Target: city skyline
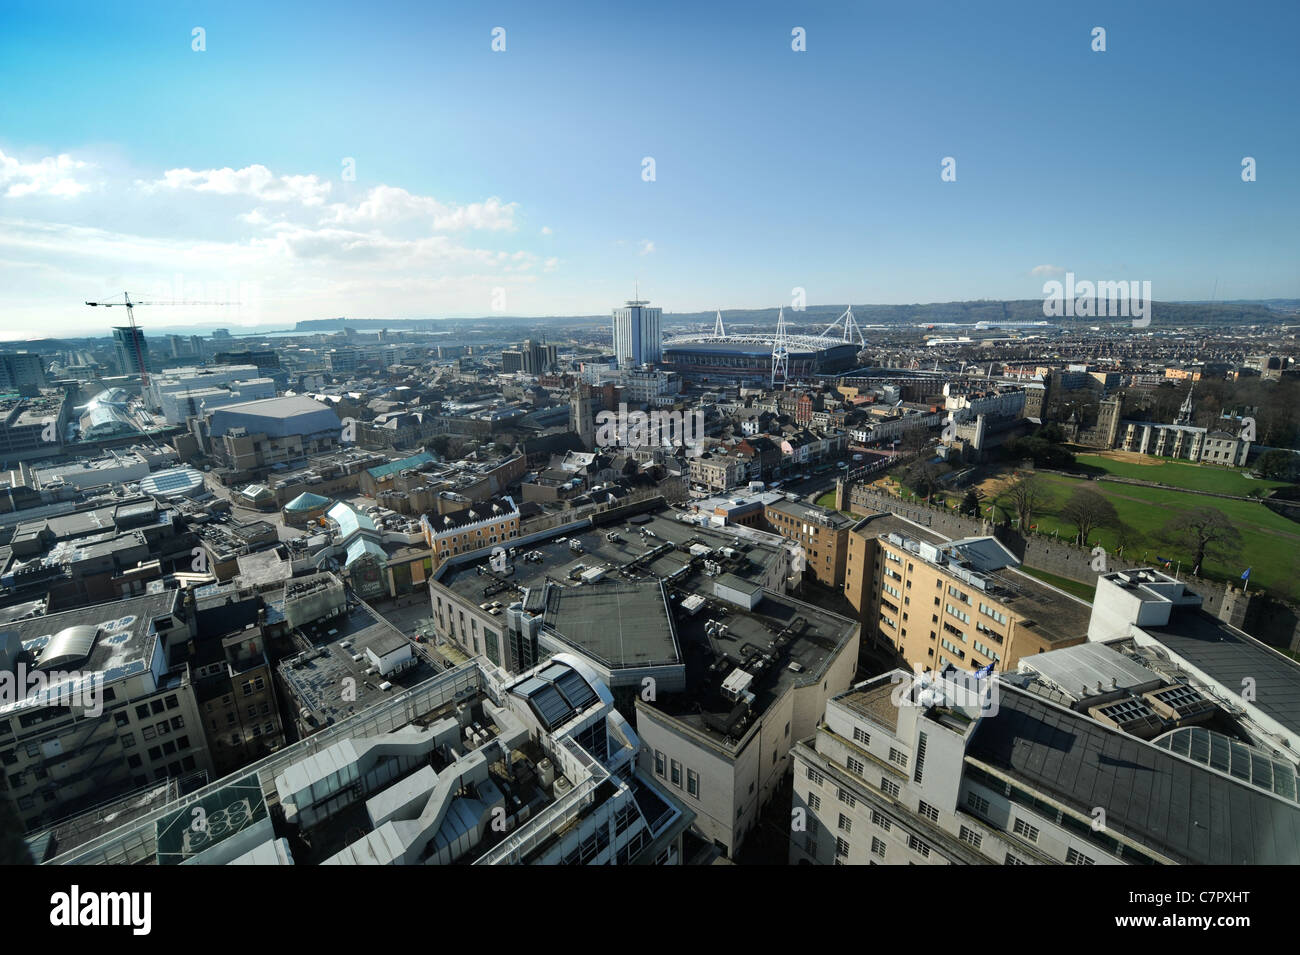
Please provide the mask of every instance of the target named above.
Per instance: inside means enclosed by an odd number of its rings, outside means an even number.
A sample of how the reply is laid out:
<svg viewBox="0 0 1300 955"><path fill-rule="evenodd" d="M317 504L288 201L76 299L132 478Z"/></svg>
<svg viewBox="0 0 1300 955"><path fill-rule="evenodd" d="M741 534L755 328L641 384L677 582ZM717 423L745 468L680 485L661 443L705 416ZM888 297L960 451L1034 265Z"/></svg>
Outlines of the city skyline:
<svg viewBox="0 0 1300 955"><path fill-rule="evenodd" d="M788 305L799 288L810 302L910 303L1043 297L1043 284L1070 271L1092 279L1150 281L1157 302L1300 298L1293 211L1300 203L1293 114L1300 70L1284 49L1300 15L1282 3L1250 21L1219 18L1210 4L1132 10L1105 4L1077 13L1013 4L991 11L788 11L762 5L744 17L671 5L617 19L593 5L550 16L519 6L435 14L398 3L357 25L343 4L327 4L308 22L287 11L182 11L146 4L122 12L79 6L80 33L35 5L5 14L17 28L0 36L0 74L12 87L57 78L4 105L0 145L0 327L6 339L74 335L102 327L81 302L115 294L242 303L212 312L188 306L136 316L144 329L202 325L250 329L342 315L382 318L605 316L639 285L667 313ZM102 38L132 34L130 57ZM1255 160L1256 181L1242 181L1244 158ZM1095 27L1106 29L1106 51L1093 50ZM941 178L950 158L956 181Z"/></svg>

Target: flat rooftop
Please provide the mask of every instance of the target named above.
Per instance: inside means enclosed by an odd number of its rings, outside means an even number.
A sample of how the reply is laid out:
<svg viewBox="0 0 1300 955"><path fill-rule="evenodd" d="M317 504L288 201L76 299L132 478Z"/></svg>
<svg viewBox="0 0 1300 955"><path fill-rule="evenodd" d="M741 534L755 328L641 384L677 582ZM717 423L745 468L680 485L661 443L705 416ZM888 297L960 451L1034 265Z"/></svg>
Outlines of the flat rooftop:
<svg viewBox="0 0 1300 955"><path fill-rule="evenodd" d="M542 588L548 580L559 583L577 584L568 577L570 570L606 567L615 575L618 569L636 562L635 573L664 576L681 571L690 561L690 555L680 545L697 542L717 551L730 546L745 558L726 569L747 581L760 581L773 562L784 560L778 545L738 540L734 534L677 520L672 511L663 510L646 515L637 515L635 524L625 521L597 527L583 526L567 532L559 530L545 540L518 546L508 574L498 577L490 574L490 548L459 562L454 558L440 567L437 581L464 599L477 604L488 599L484 592L505 583L516 588ZM700 584L700 589L712 594L712 584L705 585L703 574L688 577ZM581 554L572 549L571 542L577 540L581 546ZM535 552L541 560L529 561L524 557ZM509 603L499 589L497 599Z"/></svg>
<svg viewBox="0 0 1300 955"><path fill-rule="evenodd" d="M179 591L168 590L5 624L2 629L8 633L17 633L24 648L39 655L56 635L71 627L92 626L99 631L85 663L58 668L88 673L101 673L105 685L150 668L158 635L151 627L155 618L170 618L178 604ZM21 701L0 709L1 715L24 705Z"/></svg>
<svg viewBox="0 0 1300 955"><path fill-rule="evenodd" d="M612 668L660 666L680 663L680 657L675 628L662 583L655 580L629 581L615 578L575 587L548 586L545 596L544 624L556 636L588 656Z"/></svg>
<svg viewBox="0 0 1300 955"><path fill-rule="evenodd" d="M279 673L294 695L297 705L314 714L321 725L347 718L388 697L428 679L438 671L421 656L412 652L417 664L399 674L382 675L365 673L373 664L365 652L368 648L381 657L409 643L406 636L365 604L358 604L340 615L299 628L298 634L312 644L312 649L280 660ZM343 700L341 689L344 679L354 680L355 700ZM389 690L379 689L384 681L392 684ZM361 655L361 660L353 660L353 655Z"/></svg>
<svg viewBox="0 0 1300 955"><path fill-rule="evenodd" d="M828 665L858 629L858 623L792 598L766 592L754 611L744 611L716 600L694 615L677 612L678 630L686 666L686 691L662 696L653 704L638 703L665 713L728 749L735 748L753 723L741 727L736 721L748 706L728 699L722 693L722 682L736 667L755 675L747 690L754 694L753 713L762 714L789 689L822 681ZM710 619L720 620L728 629L720 636L708 633ZM677 597L684 598L688 593L680 590Z"/></svg>
<svg viewBox="0 0 1300 955"><path fill-rule="evenodd" d="M768 504L772 509L804 522L827 527L833 530L844 530L853 526L854 521L842 513L802 502L783 499Z"/></svg>
<svg viewBox="0 0 1300 955"><path fill-rule="evenodd" d="M669 595L667 623L676 631L677 650L686 670L686 691L662 697L652 707L686 723L724 747L738 742L738 716L746 707L722 696L721 682L735 667L757 672L749 691L755 694L753 710L760 713L793 686L820 681L829 662L858 630L857 622L767 589L752 612L713 596L715 582L731 576L748 588L770 581L785 559L778 544L751 541L726 531L678 520L675 511L663 509L602 526L557 531L544 541L520 545L506 575L491 573L487 549L477 558L442 565L437 581L465 600L478 605L492 598L507 604L520 598L523 588L530 591L529 606L546 584L561 585L567 592L558 605L564 609L570 591L590 590L592 597L574 597L573 609L589 606L607 624L618 615L621 601L642 601L658 587L610 600L601 597L601 587L663 581ZM597 653L617 653L613 634L598 633L576 613L565 619ZM665 632L656 621L641 652L654 657L668 648ZM721 565L717 574L708 573L700 560L693 566L689 546L700 543L715 552L708 559ZM570 575L592 568L607 568L606 580L581 585ZM693 614L681 609L681 602L693 593L705 597L705 604ZM722 637L708 633L711 619L727 625ZM624 620L622 636L644 637ZM734 553L729 558L720 552L726 547ZM541 560L526 559L534 552ZM571 546L577 540L581 553Z"/></svg>

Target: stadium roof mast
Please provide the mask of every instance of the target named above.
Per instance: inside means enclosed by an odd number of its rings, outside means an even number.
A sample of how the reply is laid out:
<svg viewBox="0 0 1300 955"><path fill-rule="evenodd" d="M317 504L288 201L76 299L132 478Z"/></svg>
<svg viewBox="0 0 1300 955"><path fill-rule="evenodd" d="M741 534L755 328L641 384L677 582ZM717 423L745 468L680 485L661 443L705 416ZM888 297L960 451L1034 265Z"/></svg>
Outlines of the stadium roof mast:
<svg viewBox="0 0 1300 955"><path fill-rule="evenodd" d="M842 333L842 341L846 343L854 343L856 338L856 344L864 348L866 344L864 336L852 312L851 305L838 318L819 334L818 338L830 338L830 332L843 322Z"/></svg>
<svg viewBox="0 0 1300 955"><path fill-rule="evenodd" d="M725 337L726 333L723 321L721 310L719 308L716 313L715 327L714 328L713 335L719 337Z"/></svg>
<svg viewBox="0 0 1300 955"><path fill-rule="evenodd" d="M782 387L786 386L788 379L788 362L787 331L783 313L783 308L779 306L777 329L772 345L771 387L775 387L778 375L781 379Z"/></svg>

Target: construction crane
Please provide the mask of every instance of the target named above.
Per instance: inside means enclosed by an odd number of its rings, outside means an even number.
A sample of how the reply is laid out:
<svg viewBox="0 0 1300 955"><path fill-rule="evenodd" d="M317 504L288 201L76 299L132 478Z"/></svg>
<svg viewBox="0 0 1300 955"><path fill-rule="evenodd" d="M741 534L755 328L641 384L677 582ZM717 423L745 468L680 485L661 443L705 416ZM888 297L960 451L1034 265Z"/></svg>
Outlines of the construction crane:
<svg viewBox="0 0 1300 955"><path fill-rule="evenodd" d="M238 303L218 302L192 302L132 301L124 290L121 301L86 301L85 304L92 307L116 307L125 306L132 335L132 345L135 350L143 389L147 389L149 383L147 370L141 345L142 337L137 328L132 309L139 305L153 306L158 305L197 305L224 306Z"/></svg>

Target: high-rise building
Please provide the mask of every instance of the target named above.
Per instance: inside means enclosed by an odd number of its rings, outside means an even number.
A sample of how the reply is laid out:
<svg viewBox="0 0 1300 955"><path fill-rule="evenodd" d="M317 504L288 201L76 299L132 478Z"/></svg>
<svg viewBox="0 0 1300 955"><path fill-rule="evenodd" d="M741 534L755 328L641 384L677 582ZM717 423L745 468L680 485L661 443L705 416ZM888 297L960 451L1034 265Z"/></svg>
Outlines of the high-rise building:
<svg viewBox="0 0 1300 955"><path fill-rule="evenodd" d="M536 375L541 374L557 363L557 347L552 344L545 344L529 338L525 343L523 350L523 369L526 373Z"/></svg>
<svg viewBox="0 0 1300 955"><path fill-rule="evenodd" d="M149 366L149 356L147 343L143 331L137 327L133 328L129 327L114 327L112 331L115 353L121 374L128 376L140 375L142 367L147 374Z"/></svg>
<svg viewBox="0 0 1300 955"><path fill-rule="evenodd" d="M613 310L613 341L615 355L620 368L637 367L644 364L654 364L662 361L661 308L649 307L648 301L640 300L626 301L625 307Z"/></svg>
<svg viewBox="0 0 1300 955"><path fill-rule="evenodd" d="M40 389L47 384L43 360L38 354L24 352L0 352L0 393L14 393L24 396L33 397L40 394Z"/></svg>

